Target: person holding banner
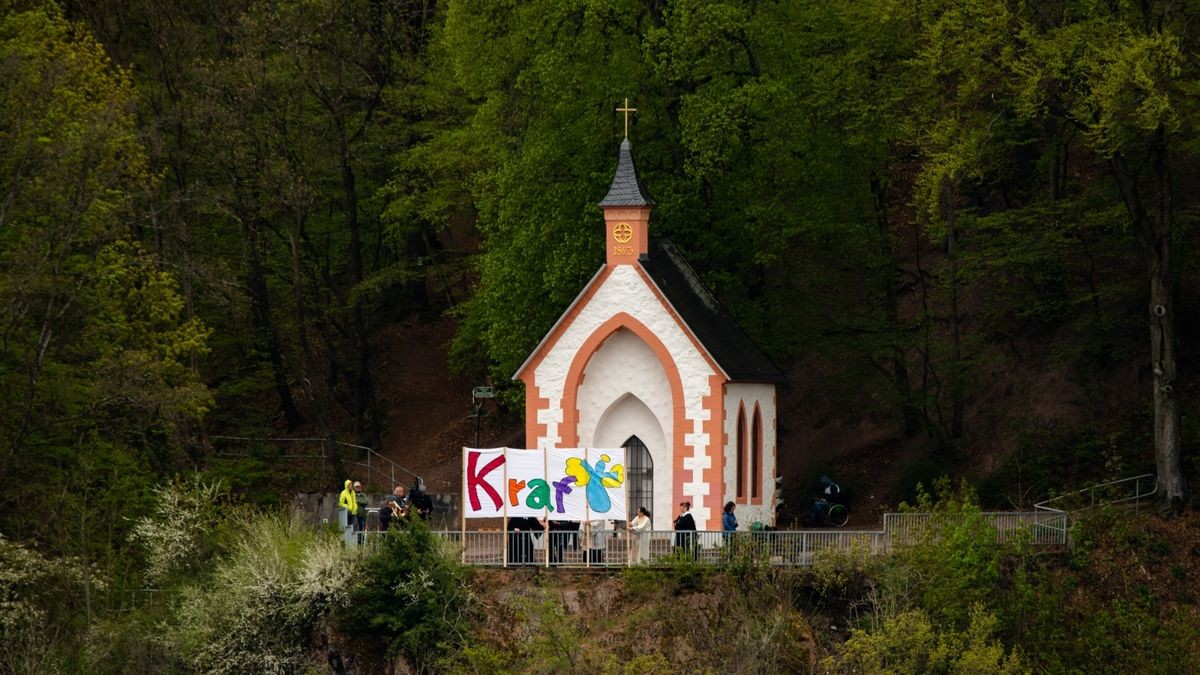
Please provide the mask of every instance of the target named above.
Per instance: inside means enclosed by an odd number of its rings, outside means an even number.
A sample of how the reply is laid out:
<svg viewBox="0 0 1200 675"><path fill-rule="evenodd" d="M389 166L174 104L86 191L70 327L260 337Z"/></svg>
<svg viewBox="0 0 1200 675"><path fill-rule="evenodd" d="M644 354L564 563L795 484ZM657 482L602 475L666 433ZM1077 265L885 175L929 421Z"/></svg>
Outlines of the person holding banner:
<svg viewBox="0 0 1200 675"><path fill-rule="evenodd" d="M636 549L631 548L635 555L633 562L637 564L649 560L649 548L652 523L650 512L644 507L638 507L638 515L628 524L632 536L636 536L637 545Z"/></svg>
<svg viewBox="0 0 1200 675"><path fill-rule="evenodd" d="M509 533L508 538L508 563L515 565L528 564L533 562L533 548L532 533L536 531L541 532L541 527L536 518L524 517L515 517L508 520Z"/></svg>

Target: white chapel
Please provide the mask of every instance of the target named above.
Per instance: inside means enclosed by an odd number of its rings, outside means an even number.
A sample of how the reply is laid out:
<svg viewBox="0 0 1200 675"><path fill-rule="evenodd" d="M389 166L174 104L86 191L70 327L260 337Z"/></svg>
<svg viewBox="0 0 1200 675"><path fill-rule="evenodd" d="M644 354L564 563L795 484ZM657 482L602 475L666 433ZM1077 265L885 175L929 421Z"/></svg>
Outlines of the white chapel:
<svg viewBox="0 0 1200 675"><path fill-rule="evenodd" d="M654 529L670 529L678 503L690 500L698 529L720 529L722 506L733 500L741 530L756 521L773 526L777 459L776 424L776 386L784 381L782 374L733 320L670 241L649 236L650 213L654 203L637 174L628 137L621 143L615 177L600 205L604 211L606 260L513 377L525 383L527 448L625 447L630 514L643 505L652 512Z"/></svg>

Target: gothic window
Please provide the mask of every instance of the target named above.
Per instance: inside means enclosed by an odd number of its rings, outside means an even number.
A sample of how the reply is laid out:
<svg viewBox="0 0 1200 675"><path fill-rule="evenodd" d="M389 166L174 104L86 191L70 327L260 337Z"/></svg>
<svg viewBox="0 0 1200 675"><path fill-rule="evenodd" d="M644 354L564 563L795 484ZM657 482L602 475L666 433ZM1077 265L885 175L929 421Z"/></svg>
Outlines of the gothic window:
<svg viewBox="0 0 1200 675"><path fill-rule="evenodd" d="M736 496L739 501L745 501L746 453L745 422L744 410L740 404L736 424Z"/></svg>
<svg viewBox="0 0 1200 675"><path fill-rule="evenodd" d="M631 519L636 515L638 507L643 507L652 512L653 508L653 462L650 454L644 443L635 435L630 437L623 445L626 449L626 466L627 496L628 500L627 507L628 518Z"/></svg>
<svg viewBox="0 0 1200 675"><path fill-rule="evenodd" d="M750 496L752 500L761 500L762 496L763 449L762 434L762 420L760 410L756 403L753 417L753 421L751 429L752 465L750 473L751 482Z"/></svg>

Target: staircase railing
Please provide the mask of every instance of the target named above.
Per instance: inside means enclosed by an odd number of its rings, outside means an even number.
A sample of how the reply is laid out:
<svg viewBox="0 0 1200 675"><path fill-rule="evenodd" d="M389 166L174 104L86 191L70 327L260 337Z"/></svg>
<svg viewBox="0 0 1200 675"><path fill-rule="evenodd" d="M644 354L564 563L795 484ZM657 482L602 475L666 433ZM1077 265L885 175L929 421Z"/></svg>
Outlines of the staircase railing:
<svg viewBox="0 0 1200 675"><path fill-rule="evenodd" d="M1061 525L1048 525L1062 528L1064 537L1069 526L1070 516L1103 505L1112 505L1132 502L1136 511L1143 499L1150 497L1158 492L1157 476L1150 473L1101 483L1041 501L1034 505L1035 511L1061 514L1065 517L1060 521Z"/></svg>
<svg viewBox="0 0 1200 675"><path fill-rule="evenodd" d="M421 476L405 467L396 463L370 447L341 441L332 441L333 446L366 451L365 461L341 460L344 466L360 467L367 472L365 483L369 488L377 475L381 478L385 475L389 478L389 489L399 484L396 480L397 471L415 479L416 487L424 491L424 481ZM224 440L249 442L296 443L321 443L321 454L306 454L286 453L280 456L284 458L302 459L306 458L327 460L331 459L326 452L331 440L322 438L254 437L220 436L210 436L215 440ZM245 456L240 453L223 452L218 454L226 456Z"/></svg>

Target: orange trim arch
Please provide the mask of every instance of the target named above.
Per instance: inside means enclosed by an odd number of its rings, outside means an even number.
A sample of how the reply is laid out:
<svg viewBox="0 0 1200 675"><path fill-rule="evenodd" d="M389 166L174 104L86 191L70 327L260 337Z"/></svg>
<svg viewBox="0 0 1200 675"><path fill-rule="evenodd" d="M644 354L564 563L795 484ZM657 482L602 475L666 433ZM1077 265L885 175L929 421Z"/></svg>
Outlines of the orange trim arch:
<svg viewBox="0 0 1200 675"><path fill-rule="evenodd" d="M659 360L667 377L671 393L672 418L671 425L672 484L673 504L684 500L683 489L685 474L682 460L687 456L685 441L686 432L684 428L686 420L682 379L669 351L659 338L646 326L626 312L619 312L597 327L576 352L564 381L562 404L563 421L559 428L563 447L576 447L579 443L578 424L579 420L578 391L583 382L584 370L591 359L609 337L620 329L627 329L643 340Z"/></svg>

